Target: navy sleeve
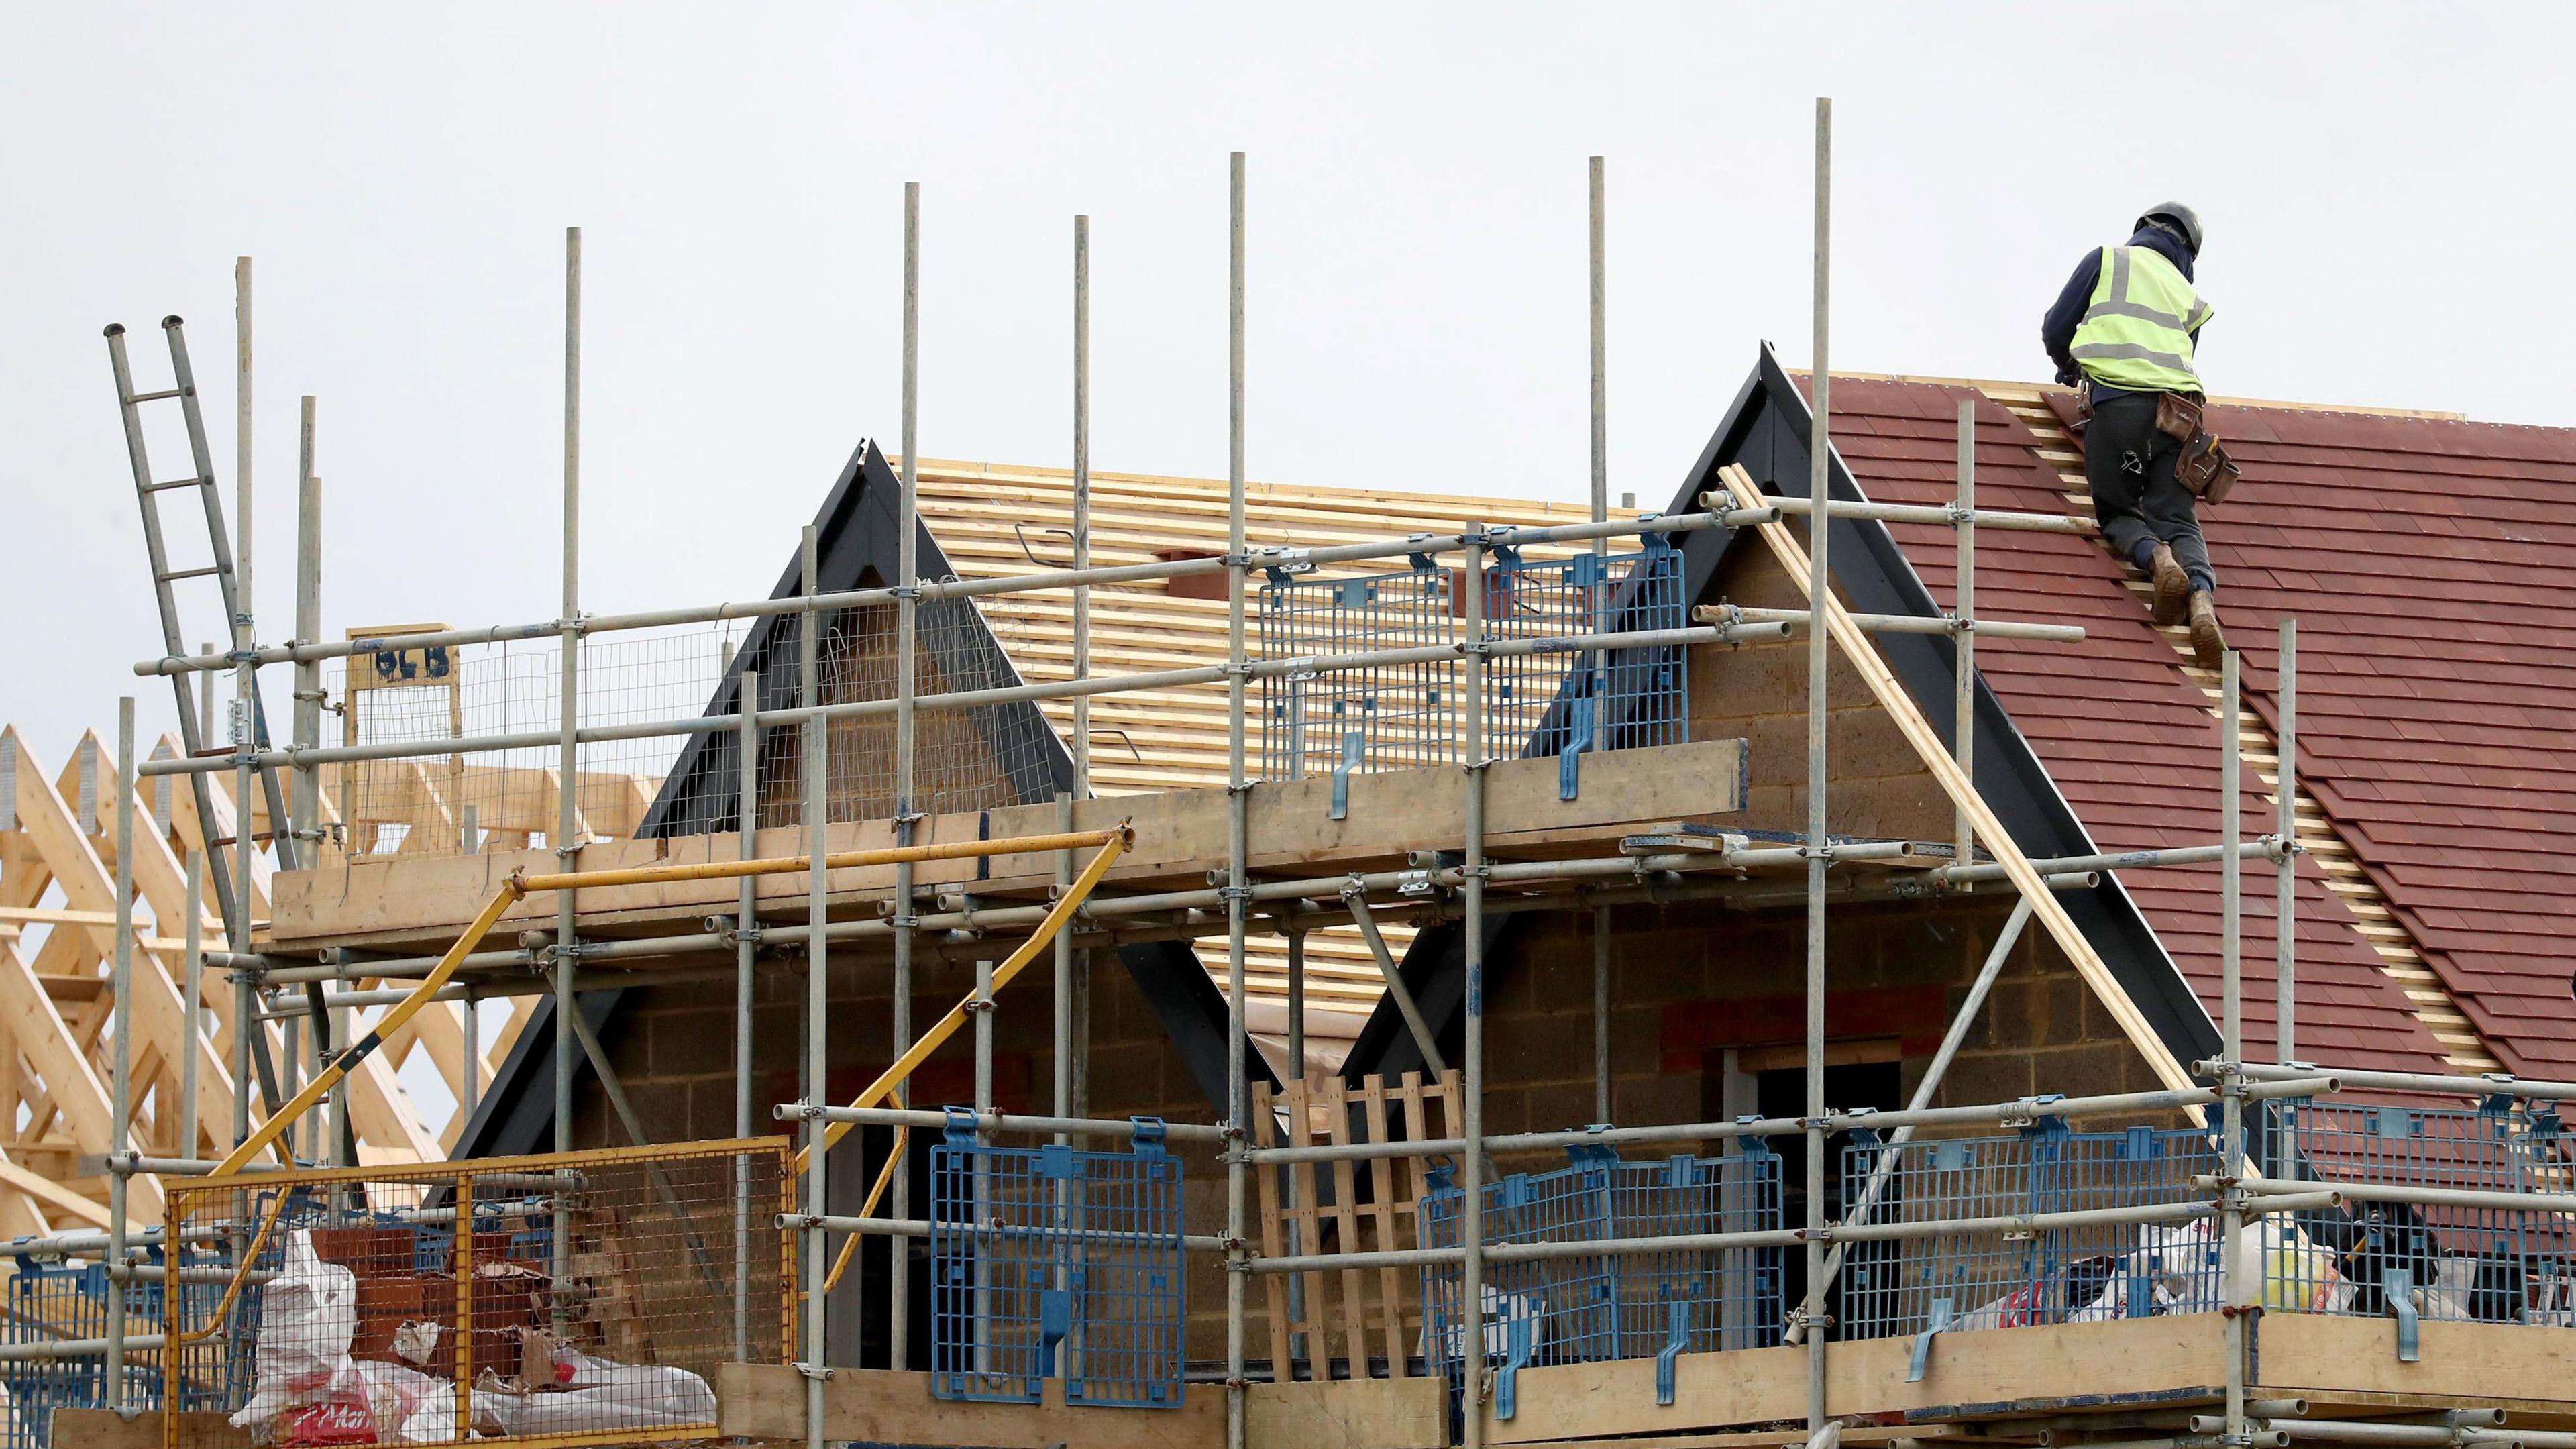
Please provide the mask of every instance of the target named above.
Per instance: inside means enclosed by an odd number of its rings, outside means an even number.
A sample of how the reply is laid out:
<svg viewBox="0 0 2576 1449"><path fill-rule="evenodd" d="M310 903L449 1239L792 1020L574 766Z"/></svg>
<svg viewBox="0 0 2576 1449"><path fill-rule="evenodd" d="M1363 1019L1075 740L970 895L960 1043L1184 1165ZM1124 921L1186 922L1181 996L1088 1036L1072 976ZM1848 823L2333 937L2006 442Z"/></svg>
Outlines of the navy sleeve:
<svg viewBox="0 0 2576 1449"><path fill-rule="evenodd" d="M2043 319L2042 341L2049 356L2056 365L2061 381L2069 381L2077 368L2070 351L2073 337L2100 277L2101 253L2098 248L2084 257Z"/></svg>

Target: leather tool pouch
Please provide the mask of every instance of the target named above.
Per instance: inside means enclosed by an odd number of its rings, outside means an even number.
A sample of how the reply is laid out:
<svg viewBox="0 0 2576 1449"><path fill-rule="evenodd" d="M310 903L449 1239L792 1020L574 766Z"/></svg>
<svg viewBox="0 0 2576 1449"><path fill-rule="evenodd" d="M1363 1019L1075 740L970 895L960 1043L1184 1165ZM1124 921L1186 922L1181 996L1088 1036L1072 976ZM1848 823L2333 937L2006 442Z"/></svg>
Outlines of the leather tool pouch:
<svg viewBox="0 0 2576 1449"><path fill-rule="evenodd" d="M2203 432L2202 397L2197 395L2167 392L2158 394L2157 410L2155 424L2157 431L2188 445Z"/></svg>
<svg viewBox="0 0 2576 1449"><path fill-rule="evenodd" d="M2201 431L2184 445L2176 459L2177 477L2183 486L2198 499L2213 505L2222 502L2233 489L2241 473L2217 439Z"/></svg>

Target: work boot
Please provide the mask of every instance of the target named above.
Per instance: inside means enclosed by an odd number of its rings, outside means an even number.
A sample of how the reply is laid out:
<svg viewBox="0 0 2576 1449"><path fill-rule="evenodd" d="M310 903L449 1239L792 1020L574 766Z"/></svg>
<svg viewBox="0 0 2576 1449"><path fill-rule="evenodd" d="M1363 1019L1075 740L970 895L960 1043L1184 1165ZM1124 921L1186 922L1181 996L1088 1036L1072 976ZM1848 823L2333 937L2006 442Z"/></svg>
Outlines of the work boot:
<svg viewBox="0 0 2576 1449"><path fill-rule="evenodd" d="M2152 581L2151 605L2155 622L2162 627L2184 623L2191 593L2189 577L2167 544L2157 541L2152 547L2148 570Z"/></svg>
<svg viewBox="0 0 2576 1449"><path fill-rule="evenodd" d="M2193 590L2189 593L2187 607L2190 635L2197 662L2204 669L2218 672L2222 667L2226 646L2214 605L2213 595L2208 590Z"/></svg>

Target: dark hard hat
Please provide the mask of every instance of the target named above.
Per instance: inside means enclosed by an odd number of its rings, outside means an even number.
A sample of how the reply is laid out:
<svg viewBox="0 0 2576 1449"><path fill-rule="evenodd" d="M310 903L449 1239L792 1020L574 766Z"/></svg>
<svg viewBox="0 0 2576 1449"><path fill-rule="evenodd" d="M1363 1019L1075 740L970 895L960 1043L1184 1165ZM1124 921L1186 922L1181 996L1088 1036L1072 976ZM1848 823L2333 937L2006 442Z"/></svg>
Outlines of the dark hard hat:
<svg viewBox="0 0 2576 1449"><path fill-rule="evenodd" d="M2150 207L2139 216L2136 226L2142 228L2151 221L2160 219L2170 221L2181 234L2194 256L2202 249L2204 233L2200 220L2193 208L2178 202L2163 202Z"/></svg>

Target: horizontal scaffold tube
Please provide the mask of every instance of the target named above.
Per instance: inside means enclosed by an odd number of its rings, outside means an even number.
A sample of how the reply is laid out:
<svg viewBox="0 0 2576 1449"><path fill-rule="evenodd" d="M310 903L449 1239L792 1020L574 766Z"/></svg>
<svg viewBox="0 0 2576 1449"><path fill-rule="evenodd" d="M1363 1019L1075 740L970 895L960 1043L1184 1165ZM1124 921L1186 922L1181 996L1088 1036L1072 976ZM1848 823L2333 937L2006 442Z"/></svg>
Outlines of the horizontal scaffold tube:
<svg viewBox="0 0 2576 1449"><path fill-rule="evenodd" d="M434 758L561 746L561 730L532 731L322 747L282 747L262 751L149 760L137 768L141 776L213 773L241 768L308 768L326 764L406 758ZM957 710L1138 691L1175 689L1224 681L1228 666L1207 666L920 695L913 700L917 711ZM1477 647L1486 655L1507 656L1740 642L1785 636L1787 625L1744 624L1495 641ZM1470 646L1458 644L1254 662L1246 667L1253 678L1350 671L1463 656ZM582 744L729 732L743 722L737 714L700 715L582 727L571 733ZM890 698L758 711L758 723L769 728L893 716L901 702Z"/></svg>
<svg viewBox="0 0 2576 1449"><path fill-rule="evenodd" d="M2335 1074L2356 1090L2387 1091L2479 1097L2502 1096L2535 1100L2576 1100L2576 1083L2519 1078L2503 1073L2472 1076L2338 1069ZM2277 1080L2317 1070L2306 1064L2241 1063L2234 1066L2214 1061L2194 1064L2196 1073L2214 1077L2230 1071L2257 1080Z"/></svg>
<svg viewBox="0 0 2576 1449"><path fill-rule="evenodd" d="M1981 509L1963 512L1949 505L1910 505L1833 499L1828 505L1828 517L1952 526L1964 520L1976 526L2064 533L2090 536L2098 530L2091 521L2076 515ZM1765 502L1779 514L1805 517L1813 512L1812 499L1791 496L1765 497ZM1711 490L1700 495L1703 506L1726 507L1736 503L1735 495L1727 490Z"/></svg>
<svg viewBox="0 0 2576 1449"><path fill-rule="evenodd" d="M2247 1192L2267 1198L2328 1189L2352 1202L2398 1203L2476 1209L2576 1214L2576 1194L2466 1189L2387 1183L2352 1183L2306 1179L2271 1178L2240 1183ZM2425 1170L2437 1172L2442 1169L2436 1165Z"/></svg>
<svg viewBox="0 0 2576 1449"><path fill-rule="evenodd" d="M588 635L893 604L899 590L881 587L830 593L387 636L263 647L247 652L255 663L301 663L400 649L559 639L567 632ZM1542 527L1495 527L1482 534L1414 534L1404 538L1304 549L1280 546L1251 550L1244 558L1245 568L1301 570L1329 565L1458 552L1481 540L1487 547L1524 548L1632 535L1663 535L1776 522L1777 510L1735 508L1730 503L1719 511ZM1079 585L1153 581L1227 572L1233 561L1219 557L1076 569L1047 570L972 580L954 579L919 583L916 596L924 600L1039 591ZM239 668L243 657L230 652L142 660L132 667L139 676Z"/></svg>
<svg viewBox="0 0 2576 1449"><path fill-rule="evenodd" d="M108 1354L110 1339L92 1338L0 1345L0 1363L48 1362L60 1359L100 1358ZM163 1334L129 1334L117 1340L122 1354L160 1350L166 1344Z"/></svg>
<svg viewBox="0 0 2576 1449"><path fill-rule="evenodd" d="M2215 1216L2218 1210L2214 1203L2194 1202L2007 1216L1931 1220L1826 1229L1822 1240L1884 1241L1929 1238L1964 1232L2019 1232L2109 1225L2171 1223ZM1483 1256L1488 1261L1532 1261L1600 1256L1626 1256L1794 1246L1810 1240L1806 1228L1788 1228L1700 1234L1485 1245ZM1256 1258L1249 1263L1250 1271L1268 1273L1321 1270L1435 1266L1461 1261L1462 1249L1447 1247ZM2332 1205L2332 1194L2316 1193L2307 1201L2262 1204L2261 1211L2295 1211Z"/></svg>
<svg viewBox="0 0 2576 1449"><path fill-rule="evenodd" d="M934 1227L930 1220L834 1215L776 1214L775 1226L784 1231L815 1229L847 1235L928 1238ZM1086 1245L1167 1244L1175 1240L1170 1235L1084 1229L1074 1230L1047 1226L958 1221L947 1226L980 1239L995 1237L1042 1237L1063 1232ZM1215 1235L1183 1234L1178 1240L1185 1250L1221 1254L1226 1251L1226 1240Z"/></svg>
<svg viewBox="0 0 2576 1449"><path fill-rule="evenodd" d="M872 1107L860 1108L783 1103L772 1106L776 1120L815 1120L854 1125L882 1125L936 1130L971 1120L972 1125L984 1132L1062 1133L1075 1136L1132 1138L1138 1125L1132 1121L989 1112L978 1113ZM1226 1130L1216 1125L1164 1123L1163 1131L1170 1140L1220 1142L1229 1140Z"/></svg>
<svg viewBox="0 0 2576 1449"><path fill-rule="evenodd" d="M1979 636L2067 643L2082 642L2086 636L2082 627L2034 622L1978 619L1963 623L1953 617L1879 614L1851 614L1851 621L1865 632L1951 635L1966 632ZM1808 611L1721 604L1695 607L1690 614L1694 622L1705 625L1778 623L1791 632L1803 629L1810 616Z"/></svg>
<svg viewBox="0 0 2576 1449"><path fill-rule="evenodd" d="M2216 1104L2222 1095L2214 1089L2188 1089L2069 1098L2027 1098L2010 1102L1902 1111L1829 1114L1821 1123L1828 1132L1880 1128L1977 1125L2024 1121L2045 1115L2073 1118L2183 1110ZM1617 1145L1799 1135L1812 1125L1804 1118L1768 1118L1744 1121L1582 1129L1485 1137L1484 1148L1490 1154L1545 1150L1585 1145ZM1400 1156L1463 1153L1467 1143L1456 1137L1415 1142L1359 1143L1243 1150L1246 1159L1258 1163L1354 1160ZM2281 1096L2311 1096L2336 1091L2335 1077L2313 1077L2272 1085Z"/></svg>

